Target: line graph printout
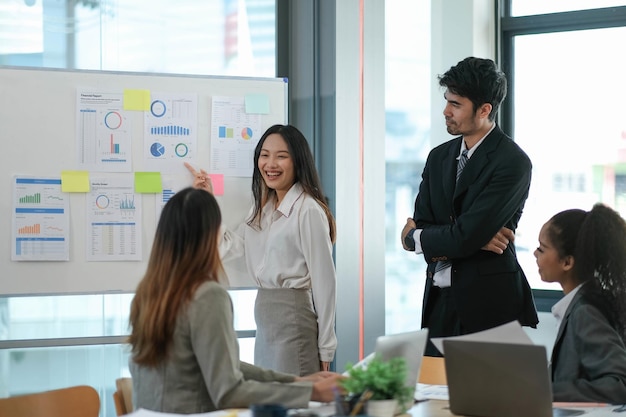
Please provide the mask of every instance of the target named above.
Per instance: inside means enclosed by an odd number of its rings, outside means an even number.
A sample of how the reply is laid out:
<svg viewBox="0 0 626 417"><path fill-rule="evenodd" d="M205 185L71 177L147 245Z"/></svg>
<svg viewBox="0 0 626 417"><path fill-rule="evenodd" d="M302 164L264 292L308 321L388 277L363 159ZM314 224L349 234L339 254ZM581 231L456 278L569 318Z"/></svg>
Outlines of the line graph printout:
<svg viewBox="0 0 626 417"><path fill-rule="evenodd" d="M77 95L76 118L76 135L77 162L80 169L99 172L131 172L132 167L131 140L131 122L123 108L123 93L101 92L78 90Z"/></svg>
<svg viewBox="0 0 626 417"><path fill-rule="evenodd" d="M66 193L61 192L61 178L45 178L13 176L12 244L11 261L69 261L69 199Z"/></svg>
<svg viewBox="0 0 626 417"><path fill-rule="evenodd" d="M86 261L140 261L142 257L142 214L141 195L134 192L134 182L131 175L124 178L96 177L91 177L91 191L87 193L86 212L87 225L85 229L86 253Z"/></svg>
<svg viewBox="0 0 626 417"><path fill-rule="evenodd" d="M237 97L215 96L212 100L211 125L211 168L213 173L219 173L226 176L243 177L251 177L253 173L253 160L255 148L263 133L262 128L262 119L261 114L246 113L244 97Z"/></svg>
<svg viewBox="0 0 626 417"><path fill-rule="evenodd" d="M151 97L150 109L144 113L144 165L147 170L171 173L187 173L183 163L194 159L197 152L198 101L197 94L172 94L152 92Z"/></svg>

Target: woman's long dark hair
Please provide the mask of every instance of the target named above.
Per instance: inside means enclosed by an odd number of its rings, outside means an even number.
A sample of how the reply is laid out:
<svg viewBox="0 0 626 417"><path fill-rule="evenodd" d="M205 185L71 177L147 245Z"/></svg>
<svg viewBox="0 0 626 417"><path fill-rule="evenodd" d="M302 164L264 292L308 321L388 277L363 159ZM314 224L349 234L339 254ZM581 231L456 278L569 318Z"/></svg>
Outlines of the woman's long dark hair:
<svg viewBox="0 0 626 417"><path fill-rule="evenodd" d="M612 325L617 329L622 338L626 343L626 222L616 211L602 204L597 204L588 212L576 209L568 210L558 213L549 221L548 234L560 257L573 256L574 260L573 270L575 279L580 283L587 283L581 289L581 294L604 314Z"/></svg>
<svg viewBox="0 0 626 417"><path fill-rule="evenodd" d="M321 184L308 143L302 133L295 126L276 124L267 129L257 144L254 155L254 168L252 180L252 191L255 201L254 210L247 223L252 226L260 228L260 221L262 214L262 209L266 202L275 194L275 190L271 189L266 185L258 166L258 162L264 142L272 134L279 134L287 144L289 153L293 161L295 181L300 183L306 193L315 199L325 212L329 225L331 242L335 242L336 232L336 227L334 218L329 208L322 190Z"/></svg>
<svg viewBox="0 0 626 417"><path fill-rule="evenodd" d="M221 214L215 198L209 193L201 189L187 188L178 192L167 202L162 211L157 228L146 272L138 286L131 305L130 320L131 333L129 339L132 350L132 360L141 365L154 367L167 358L178 316L190 300L198 287L206 281L218 281L222 268L218 247L218 235L221 225Z"/></svg>

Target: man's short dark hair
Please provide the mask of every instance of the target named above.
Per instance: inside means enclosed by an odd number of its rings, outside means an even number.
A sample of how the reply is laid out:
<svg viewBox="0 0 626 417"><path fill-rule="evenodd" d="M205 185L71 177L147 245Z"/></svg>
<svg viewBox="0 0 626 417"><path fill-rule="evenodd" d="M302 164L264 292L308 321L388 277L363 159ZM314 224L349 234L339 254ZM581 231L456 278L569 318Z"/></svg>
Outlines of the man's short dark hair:
<svg viewBox="0 0 626 417"><path fill-rule="evenodd" d="M494 120L500 105L506 96L507 92L507 80L505 74L499 70L494 61L487 59L472 57L468 57L461 61L446 72L438 77L439 85L446 88L452 93L469 99L473 103L474 113L483 104L488 103L492 105L492 110L489 116L489 120Z"/></svg>

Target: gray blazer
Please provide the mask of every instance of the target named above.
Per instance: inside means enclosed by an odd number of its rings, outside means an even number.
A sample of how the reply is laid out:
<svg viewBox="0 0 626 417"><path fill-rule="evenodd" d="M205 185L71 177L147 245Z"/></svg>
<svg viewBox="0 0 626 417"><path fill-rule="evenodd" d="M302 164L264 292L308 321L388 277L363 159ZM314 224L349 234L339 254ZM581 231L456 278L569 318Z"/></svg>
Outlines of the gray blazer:
<svg viewBox="0 0 626 417"><path fill-rule="evenodd" d="M586 301L581 289L574 297L568 308L558 331L552 354L551 369L554 401L601 402L620 404L626 403L626 347L617 332L598 309Z"/></svg>
<svg viewBox="0 0 626 417"><path fill-rule="evenodd" d="M255 403L279 403L291 408L303 408L308 406L312 391L312 382L294 382L294 376L263 369L240 361L238 344L233 325L233 309L231 300L226 290L219 283L207 282L200 286L186 311L179 316L173 337L173 344L167 360L156 368L137 365L130 357L129 364L133 382L133 407L162 412L183 414L202 413L227 408L246 408Z"/></svg>

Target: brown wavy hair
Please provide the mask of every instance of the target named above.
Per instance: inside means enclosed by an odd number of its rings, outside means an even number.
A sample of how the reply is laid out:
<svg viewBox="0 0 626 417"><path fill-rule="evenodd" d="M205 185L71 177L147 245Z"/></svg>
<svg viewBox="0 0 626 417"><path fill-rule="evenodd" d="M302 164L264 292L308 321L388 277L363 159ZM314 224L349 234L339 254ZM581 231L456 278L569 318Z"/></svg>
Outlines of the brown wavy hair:
<svg viewBox="0 0 626 417"><path fill-rule="evenodd" d="M209 193L201 189L187 188L175 194L163 208L158 224L146 272L138 286L130 310L130 333L129 340L132 350L132 359L138 364L154 368L167 358L179 314L183 311L200 285L207 281L217 281L223 270L218 251L218 239L221 223L221 214L215 198Z"/></svg>

